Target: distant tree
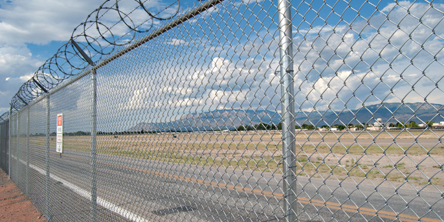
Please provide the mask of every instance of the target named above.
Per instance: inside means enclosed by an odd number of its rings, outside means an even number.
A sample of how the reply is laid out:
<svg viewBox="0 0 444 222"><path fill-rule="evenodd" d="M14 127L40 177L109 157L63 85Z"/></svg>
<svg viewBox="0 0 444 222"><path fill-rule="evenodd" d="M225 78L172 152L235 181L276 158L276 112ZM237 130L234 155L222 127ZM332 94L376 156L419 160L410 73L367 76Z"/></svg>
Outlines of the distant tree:
<svg viewBox="0 0 444 222"><path fill-rule="evenodd" d="M242 125L238 127L237 130L240 131L246 131L245 127Z"/></svg>
<svg viewBox="0 0 444 222"><path fill-rule="evenodd" d="M336 127L336 128L341 131L345 129L347 127L343 125L338 125L340 124L334 126Z"/></svg>
<svg viewBox="0 0 444 222"><path fill-rule="evenodd" d="M313 130L315 129L315 126L311 124L303 124L302 127L302 129Z"/></svg>
<svg viewBox="0 0 444 222"><path fill-rule="evenodd" d="M417 123L414 121L410 121L408 125L406 126L410 128L417 127L418 127Z"/></svg>
<svg viewBox="0 0 444 222"><path fill-rule="evenodd" d="M278 128L276 124L272 123L271 126L271 130L277 130Z"/></svg>
<svg viewBox="0 0 444 222"><path fill-rule="evenodd" d="M405 124L404 122L398 122L397 125L398 128L404 128Z"/></svg>
<svg viewBox="0 0 444 222"><path fill-rule="evenodd" d="M252 126L248 125L242 126L242 125L238 127L237 130L240 131L249 131L254 130L256 129Z"/></svg>
<svg viewBox="0 0 444 222"><path fill-rule="evenodd" d="M359 129L364 129L365 128L364 125L360 124L362 123L358 123L354 125L356 126L355 127Z"/></svg>
<svg viewBox="0 0 444 222"><path fill-rule="evenodd" d="M266 130L271 129L271 126L265 123L260 123L256 125L253 127L257 130Z"/></svg>
<svg viewBox="0 0 444 222"><path fill-rule="evenodd" d="M426 124L430 127L433 125L434 121L429 120L431 121L426 121Z"/></svg>

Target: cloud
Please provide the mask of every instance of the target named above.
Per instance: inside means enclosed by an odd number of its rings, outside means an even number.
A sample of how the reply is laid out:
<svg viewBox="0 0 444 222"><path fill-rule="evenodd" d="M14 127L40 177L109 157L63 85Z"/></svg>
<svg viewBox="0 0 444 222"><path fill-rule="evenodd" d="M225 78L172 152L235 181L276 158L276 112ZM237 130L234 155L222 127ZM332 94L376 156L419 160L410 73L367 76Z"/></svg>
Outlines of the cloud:
<svg viewBox="0 0 444 222"><path fill-rule="evenodd" d="M25 43L46 44L51 41L57 40L60 41L66 41L71 35L72 29L85 19L85 16L95 8L102 3L102 0L97 0L89 1L83 0L62 2L54 0L16 0L2 5L0 9L0 33L2 33L0 40L0 44L21 44Z"/></svg>
<svg viewBox="0 0 444 222"><path fill-rule="evenodd" d="M442 14L438 11L444 9L443 4L435 4L433 9L429 4L403 2L399 4L393 3L384 8L381 13L377 13L366 23L358 19L350 25L340 23L333 28L329 26L315 26L309 29L300 30L296 31L294 42L298 44L295 50L294 69L299 71L295 74L296 100L302 110L309 110L314 108L318 110L332 109L334 110L351 109L370 104L384 102L421 102L425 100L434 103L442 103L443 96L438 93L432 93L436 88L434 79L439 80L444 56L440 51L443 47L442 36ZM378 30L368 27L378 27Z"/></svg>
<svg viewBox="0 0 444 222"><path fill-rule="evenodd" d="M220 15L212 12L223 9L215 9L201 16L215 16L204 23L200 24L189 22L178 28L170 38L156 39L103 67L98 70L99 118L102 123L117 121L120 128L130 127L139 122L165 122L175 120L186 114L211 111L217 109L267 109L279 111L281 92L279 66L278 33L272 23L266 30L244 30L252 28L242 24L252 22L256 17L245 15L242 22L224 23L212 25ZM433 9L427 4L401 2L400 5L390 4L367 21L358 18L351 24L340 22L330 26L328 19L325 24L294 30L294 79L297 110L338 110L359 108L360 106L383 102L419 102L424 101L442 103L444 97L441 90L443 87L441 70L444 59L442 35L444 28L441 22L443 5L435 4ZM68 106L73 113L75 109L87 110L89 106L90 89L86 86L84 90L72 90L81 92L74 106ZM24 50L13 58L17 61L33 58ZM222 30L228 31L232 38L214 36ZM116 27L116 33L123 33L125 29L124 23ZM244 12L254 14L252 9Z"/></svg>
<svg viewBox="0 0 444 222"><path fill-rule="evenodd" d="M53 0L24 0L8 1L0 0L0 77L4 78L9 77L9 83L0 82L0 88L4 89L7 94L1 100L0 108L9 106L6 101L10 100L22 83L32 77L27 73L34 73L40 65L45 62L39 59L39 54L32 55L26 44L32 43L38 45L46 45L51 42L56 41L65 42L69 40L74 28L87 19L87 15L103 4L103 0L83 0L62 2ZM132 9L140 5L135 1L118 1L121 14L129 15L131 12L131 19L127 18L117 24L111 25L121 19L116 10L101 10L91 14L89 20L94 19L98 13L100 17L106 11L108 11L101 20L102 24L107 24L110 29L119 43L127 42L129 40L137 37L127 34L130 29L142 23L144 23L138 31L146 31L147 28L153 27L149 15L140 7L134 10ZM143 4L147 10L154 11L158 10L165 5L157 1L148 1ZM88 29L88 35L95 37L100 37L94 24L92 28ZM99 25L100 30L106 38L110 38L110 33L107 28ZM103 45L107 45L104 39L99 39L96 43ZM103 6L113 6L116 2L110 1ZM49 54L56 53L57 49L51 49L55 51ZM85 39L79 39L81 43Z"/></svg>
<svg viewBox="0 0 444 222"><path fill-rule="evenodd" d="M170 39L167 43L167 44L174 45L184 45L188 43L184 40L178 39L172 38L174 39Z"/></svg>
<svg viewBox="0 0 444 222"><path fill-rule="evenodd" d="M433 35L432 29L420 24L414 19L400 25L401 29L396 29L389 22L380 26L379 31L372 29L365 29L358 34L353 25L340 24L333 28L324 28L316 26L296 33L294 54L295 86L296 101L298 110L337 110L358 108L364 104L368 105L382 102L416 102L424 101L442 103L443 95L430 92L436 89L429 78L438 78L442 66L434 61L427 69L421 67L424 60L431 60L443 45L439 37ZM150 50L162 56L162 61L154 61L140 71L147 86L120 82L125 88L127 94L119 107L132 112L143 112L135 110L151 110L145 116L152 120L166 120L165 113L173 120L183 114L194 112L203 112L218 109L268 109L280 111L280 74L275 72L279 65L278 55L272 49L278 46L278 37L268 33L253 32L241 39L234 39L224 46L224 41L214 45L205 35L194 41L188 43L187 49L177 55L172 53L177 51L178 44L170 44L175 38L164 45L150 46ZM409 26L415 26L418 40L428 36L424 47L431 50L425 50L409 39L403 30L410 30ZM432 55L431 59L414 57L425 51ZM396 6L391 12L405 15L406 12ZM428 4L418 4L417 11L424 11ZM428 15L431 20L440 15L429 11ZM188 58L192 58L193 63L189 65ZM444 55L438 54L436 58L441 59ZM417 61L418 65L412 65L411 61ZM385 15L376 14L375 17L382 17ZM424 20L424 24L433 24Z"/></svg>
<svg viewBox="0 0 444 222"><path fill-rule="evenodd" d="M21 76L18 78L24 82L27 81L33 77L34 75L34 73L30 73L30 74L22 76Z"/></svg>

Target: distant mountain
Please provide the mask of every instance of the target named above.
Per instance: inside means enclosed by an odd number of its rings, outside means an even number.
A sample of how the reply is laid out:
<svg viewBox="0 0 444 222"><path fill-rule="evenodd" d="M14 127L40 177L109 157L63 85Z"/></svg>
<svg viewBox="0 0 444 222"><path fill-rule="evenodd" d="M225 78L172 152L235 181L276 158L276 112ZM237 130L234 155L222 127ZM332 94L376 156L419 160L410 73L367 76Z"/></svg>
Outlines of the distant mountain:
<svg viewBox="0 0 444 222"><path fill-rule="evenodd" d="M444 121L444 112L443 105L439 104L411 103L385 103L381 104L371 105L352 110L330 111L311 111L313 112L300 111L296 113L296 117L297 125L307 124L311 124L319 126L326 125L334 125L338 124L343 125L349 124L364 123L373 124L377 118L381 118L383 122L405 122L414 121L418 123L431 120L435 122ZM164 131L175 130L184 131L207 130L232 129L242 125L253 125L261 123L274 124L278 124L281 119L281 114L270 110L244 110L234 109L232 110L217 110L209 112L189 114L184 115L178 120L165 123L148 123L142 122L127 130L130 131Z"/></svg>
<svg viewBox="0 0 444 222"><path fill-rule="evenodd" d="M355 124L359 122L364 123L373 124L377 118L381 118L383 122L407 122L414 121L418 123L433 120L431 121L438 122L443 121L444 112L443 105L437 104L413 103L407 103L403 104L399 103L386 103L382 104L370 105L355 110L337 111L327 111L322 119L320 116L314 116L309 118L312 124L319 126L326 123L330 125L343 124L348 124L350 123ZM296 119L299 123L307 120L307 118Z"/></svg>
<svg viewBox="0 0 444 222"><path fill-rule="evenodd" d="M142 129L145 131L166 131L173 130L184 131L207 130L232 129L242 125L254 125L262 122L271 124L274 123L279 123L281 116L275 112L267 110L241 110L235 109L233 110L217 110L209 112L189 114L183 115L180 119L166 123L148 123L142 122L131 128L127 131L141 131Z"/></svg>

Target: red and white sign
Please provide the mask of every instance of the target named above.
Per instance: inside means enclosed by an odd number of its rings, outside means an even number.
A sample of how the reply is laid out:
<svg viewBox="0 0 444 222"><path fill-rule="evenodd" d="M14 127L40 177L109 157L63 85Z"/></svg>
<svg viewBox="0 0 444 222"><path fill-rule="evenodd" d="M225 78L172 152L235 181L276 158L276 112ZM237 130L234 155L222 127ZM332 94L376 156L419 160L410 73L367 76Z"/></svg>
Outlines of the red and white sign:
<svg viewBox="0 0 444 222"><path fill-rule="evenodd" d="M56 147L56 152L61 153L63 153L63 114L58 114L57 117L57 130Z"/></svg>
<svg viewBox="0 0 444 222"><path fill-rule="evenodd" d="M63 114L58 114L57 117L57 126L63 126Z"/></svg>

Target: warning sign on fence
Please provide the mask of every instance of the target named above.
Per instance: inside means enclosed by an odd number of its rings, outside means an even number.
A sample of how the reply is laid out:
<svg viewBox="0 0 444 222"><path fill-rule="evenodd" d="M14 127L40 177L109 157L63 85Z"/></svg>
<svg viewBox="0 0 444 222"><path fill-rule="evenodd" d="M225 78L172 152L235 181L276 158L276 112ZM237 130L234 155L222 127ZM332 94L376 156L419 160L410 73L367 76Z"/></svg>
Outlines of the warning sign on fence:
<svg viewBox="0 0 444 222"><path fill-rule="evenodd" d="M61 153L63 153L63 114L57 114L57 132L56 137L57 135L56 142L56 152Z"/></svg>

